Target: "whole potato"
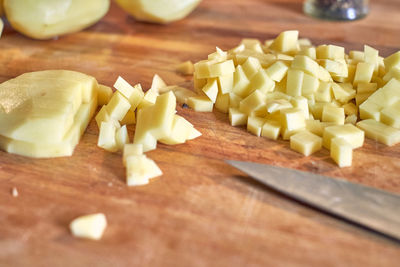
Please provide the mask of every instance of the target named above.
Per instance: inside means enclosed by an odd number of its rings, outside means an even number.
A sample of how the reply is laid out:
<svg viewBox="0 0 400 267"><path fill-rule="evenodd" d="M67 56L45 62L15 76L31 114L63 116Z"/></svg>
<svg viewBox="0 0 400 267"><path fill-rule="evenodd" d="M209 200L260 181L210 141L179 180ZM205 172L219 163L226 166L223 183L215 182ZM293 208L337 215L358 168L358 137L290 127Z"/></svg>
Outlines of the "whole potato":
<svg viewBox="0 0 400 267"><path fill-rule="evenodd" d="M7 17L11 25L18 31L32 38L39 39L48 39L65 34L79 31L87 27L92 25L101 19L108 11L110 4L110 0L4 0L4 9Z"/></svg>
<svg viewBox="0 0 400 267"><path fill-rule="evenodd" d="M202 0L116 0L117 3L130 14L138 20L159 23L167 23L181 19L185 17L194 10L201 1Z"/></svg>

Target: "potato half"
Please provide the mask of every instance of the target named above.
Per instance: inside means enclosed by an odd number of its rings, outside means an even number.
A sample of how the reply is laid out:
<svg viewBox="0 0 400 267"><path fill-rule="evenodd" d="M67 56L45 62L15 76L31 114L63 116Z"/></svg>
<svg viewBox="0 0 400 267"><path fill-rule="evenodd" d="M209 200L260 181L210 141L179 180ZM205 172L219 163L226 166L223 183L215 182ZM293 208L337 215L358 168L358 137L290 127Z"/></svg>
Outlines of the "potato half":
<svg viewBox="0 0 400 267"><path fill-rule="evenodd" d="M110 4L110 0L87 0L83 1L77 0L4 0L4 10L11 25L18 31L34 39L49 39L57 36L79 31L87 27L92 25L101 19L108 11Z"/></svg>
<svg viewBox="0 0 400 267"><path fill-rule="evenodd" d="M185 17L194 10L201 1L202 0L115 0L119 5L134 17L138 20L143 21L159 23L168 23L174 21L179 20Z"/></svg>

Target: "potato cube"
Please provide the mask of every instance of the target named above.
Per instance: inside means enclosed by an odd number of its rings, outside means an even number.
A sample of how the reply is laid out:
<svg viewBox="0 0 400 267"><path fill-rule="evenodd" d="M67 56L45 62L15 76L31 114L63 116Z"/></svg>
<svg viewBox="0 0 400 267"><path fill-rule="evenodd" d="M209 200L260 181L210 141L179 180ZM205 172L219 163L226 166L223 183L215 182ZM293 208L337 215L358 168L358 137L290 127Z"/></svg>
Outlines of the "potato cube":
<svg viewBox="0 0 400 267"><path fill-rule="evenodd" d="M194 72L194 66L192 62L190 61L186 61L179 64L176 69L178 73L180 73L184 75L192 75Z"/></svg>
<svg viewBox="0 0 400 267"><path fill-rule="evenodd" d="M357 127L358 127L364 131L367 137L377 141L384 144L388 146L392 146L400 142L400 130L390 126L384 124L380 122L376 121L372 119L366 119L368 120L363 120L357 123Z"/></svg>
<svg viewBox="0 0 400 267"><path fill-rule="evenodd" d="M380 105L368 100L366 100L360 105L359 106L359 110L360 118L363 119L373 119L377 121L380 121L380 112L382 109L381 105ZM371 99L371 96L368 98Z"/></svg>
<svg viewBox="0 0 400 267"><path fill-rule="evenodd" d="M123 163L125 167L126 165L126 159L131 156L138 156L143 154L143 145L141 144L125 144L123 150Z"/></svg>
<svg viewBox="0 0 400 267"><path fill-rule="evenodd" d="M233 86L234 77L234 73L231 73L223 76L219 76L217 79L219 88L219 90L222 94L226 94L232 92Z"/></svg>
<svg viewBox="0 0 400 267"><path fill-rule="evenodd" d="M211 77L210 70L211 65L217 62L217 61L213 59L211 60L203 60L198 62L194 64L194 69L195 75L197 79L209 78Z"/></svg>
<svg viewBox="0 0 400 267"><path fill-rule="evenodd" d="M380 121L387 125L391 126L395 128L400 128L400 101L392 105L382 109L381 112Z"/></svg>
<svg viewBox="0 0 400 267"><path fill-rule="evenodd" d="M279 34L279 35L272 43L269 48L276 51L284 53L296 53L298 50L298 36L299 32L295 30L291 30L293 31L285 31Z"/></svg>
<svg viewBox="0 0 400 267"><path fill-rule="evenodd" d="M213 78L212 79L208 79L208 81L206 85L204 86L202 90L207 96L211 101L213 103L215 103L218 92L218 86L217 79Z"/></svg>
<svg viewBox="0 0 400 267"><path fill-rule="evenodd" d="M343 104L348 102L355 97L356 94L356 90L353 89L349 86L345 86L345 84L340 84L332 83L332 89L334 97L337 100L341 103L343 103Z"/></svg>
<svg viewBox="0 0 400 267"><path fill-rule="evenodd" d="M319 79L311 75L304 73L303 78L301 93L303 96L306 95L314 94L317 90L319 87Z"/></svg>
<svg viewBox="0 0 400 267"><path fill-rule="evenodd" d="M281 133L283 141L284 140L290 140L290 137L300 132L305 130L305 128L302 128L293 130L289 130L286 128L281 128Z"/></svg>
<svg viewBox="0 0 400 267"><path fill-rule="evenodd" d="M345 114L348 115L356 115L356 117L358 113L358 109L357 107L354 103L350 102L342 106L344 109Z"/></svg>
<svg viewBox="0 0 400 267"><path fill-rule="evenodd" d="M314 60L316 60L316 48L314 47L301 47L300 51L299 51L298 55L304 55L309 57Z"/></svg>
<svg viewBox="0 0 400 267"><path fill-rule="evenodd" d="M377 87L377 83L369 83L359 82L357 86L357 93L371 93L375 91L376 91Z"/></svg>
<svg viewBox="0 0 400 267"><path fill-rule="evenodd" d="M300 96L302 92L302 87L304 75L304 72L303 72L299 70L289 69L287 74L287 78L286 93L291 96Z"/></svg>
<svg viewBox="0 0 400 267"><path fill-rule="evenodd" d="M97 145L102 148L108 151L113 152L119 151L118 150L118 146L116 140L116 132L117 128L115 126L112 122L102 122L101 125Z"/></svg>
<svg viewBox="0 0 400 267"><path fill-rule="evenodd" d="M263 69L260 69L251 79L250 86L251 90L258 90L265 94L266 93L274 91L275 83L272 79L271 80Z"/></svg>
<svg viewBox="0 0 400 267"><path fill-rule="evenodd" d="M356 114L352 114L348 116L347 116L345 120L346 125L348 123L352 123L350 124L356 125L357 121L358 118Z"/></svg>
<svg viewBox="0 0 400 267"><path fill-rule="evenodd" d="M377 67L378 65L378 63L379 51L367 45L364 45L364 62L369 63Z"/></svg>
<svg viewBox="0 0 400 267"><path fill-rule="evenodd" d="M227 75L233 73L235 70L235 68L233 60L226 60L226 61L215 63L210 65L209 68L209 78L215 78L221 76Z"/></svg>
<svg viewBox="0 0 400 267"><path fill-rule="evenodd" d="M373 93L357 93L355 98L356 100L356 105L359 106L369 98L372 94Z"/></svg>
<svg viewBox="0 0 400 267"><path fill-rule="evenodd" d="M218 47L216 47L216 52L213 53L208 55L208 59L211 60L216 60L218 62L226 61L228 56L228 53L222 50Z"/></svg>
<svg viewBox="0 0 400 267"><path fill-rule="evenodd" d="M122 150L124 146L124 145L129 143L129 137L126 125L123 125L123 126L116 130L116 132L115 136L116 142L118 149Z"/></svg>
<svg viewBox="0 0 400 267"><path fill-rule="evenodd" d="M357 66L353 83L355 87L357 84L361 82L368 83L370 82L373 75L374 69L374 65L373 65L369 63L361 62L357 64Z"/></svg>
<svg viewBox="0 0 400 267"><path fill-rule="evenodd" d="M172 128L171 133L167 136L160 139L158 140L162 143L170 145L181 144L185 142L190 134L193 127L193 125L181 116L175 114L174 116Z"/></svg>
<svg viewBox="0 0 400 267"><path fill-rule="evenodd" d="M229 120L232 126L239 126L246 125L247 123L248 115L244 113L239 111L239 109L235 108L229 108Z"/></svg>
<svg viewBox="0 0 400 267"><path fill-rule="evenodd" d="M135 112L134 112L131 110L130 110L126 113L125 117L119 122L123 125L131 125L136 123L136 119Z"/></svg>
<svg viewBox="0 0 400 267"><path fill-rule="evenodd" d="M400 65L399 67L395 67L390 69L383 77L383 81L386 82L387 82L393 78L398 79L396 80L400 80Z"/></svg>
<svg viewBox="0 0 400 267"><path fill-rule="evenodd" d="M284 99L275 99L271 98L273 99L267 99L266 103L267 111L267 112L271 114L279 111L283 109L292 108L293 106L288 100Z"/></svg>
<svg viewBox="0 0 400 267"><path fill-rule="evenodd" d="M166 87L168 87L167 86L163 79L157 74L156 73L153 77L151 87L149 90L159 93L164 93L166 92L162 90Z"/></svg>
<svg viewBox="0 0 400 267"><path fill-rule="evenodd" d="M329 82L333 81L333 80L330 73L322 66L319 66L318 78L322 81L325 82Z"/></svg>
<svg viewBox="0 0 400 267"><path fill-rule="evenodd" d="M314 92L315 100L319 102L331 102L333 93L332 92L332 87L331 83L327 82L320 82L318 87L316 91Z"/></svg>
<svg viewBox="0 0 400 267"><path fill-rule="evenodd" d="M107 86L103 85L99 85L98 88L97 93L98 105L101 106L106 105L110 100L113 92L111 88Z"/></svg>
<svg viewBox="0 0 400 267"><path fill-rule="evenodd" d="M302 110L298 108L286 108L288 109L284 109L280 110L281 120L282 126L288 130L289 131L306 128L305 127L305 119L304 114Z"/></svg>
<svg viewBox="0 0 400 267"><path fill-rule="evenodd" d="M287 65L281 61L277 61L274 63L265 70L268 76L274 81L279 82L286 76L288 69L289 69Z"/></svg>
<svg viewBox="0 0 400 267"><path fill-rule="evenodd" d="M304 130L295 134L290 137L290 148L306 156L308 156L318 151L322 148L322 138L308 131Z"/></svg>
<svg viewBox="0 0 400 267"><path fill-rule="evenodd" d="M170 88L170 89L174 94L178 102L183 104L183 103L187 104L187 102L188 98L193 97L198 95L194 92L186 88L174 85L175 86L169 86L166 88Z"/></svg>
<svg viewBox="0 0 400 267"><path fill-rule="evenodd" d="M333 123L341 125L344 124L345 117L344 108L326 105L326 106L323 107L322 120L324 122L333 122Z"/></svg>
<svg viewBox="0 0 400 267"><path fill-rule="evenodd" d="M107 226L106 216L102 213L96 213L78 217L71 222L69 227L71 231L74 236L84 238L96 240L100 240Z"/></svg>
<svg viewBox="0 0 400 267"><path fill-rule="evenodd" d="M331 106L336 106L333 103L317 102L313 104L315 105L309 106L311 112L315 119L321 120L322 119L322 115L324 106L328 105Z"/></svg>
<svg viewBox="0 0 400 267"><path fill-rule="evenodd" d="M107 114L112 118L119 121L123 119L128 111L130 108L131 110L131 105L129 101L120 93L119 92L115 92L109 102L105 107L106 107Z"/></svg>
<svg viewBox="0 0 400 267"><path fill-rule="evenodd" d="M266 119L260 117L250 116L249 115L247 122L247 131L259 137L261 135L261 131Z"/></svg>
<svg viewBox="0 0 400 267"><path fill-rule="evenodd" d="M333 60L344 59L345 54L345 50L344 47L342 47L334 45L321 45L316 48L317 59L328 59Z"/></svg>
<svg viewBox="0 0 400 267"><path fill-rule="evenodd" d="M140 84L138 84L134 86L132 86L121 77L119 76L117 80L114 85L114 86L117 90L119 92L128 100L131 106L131 110L132 108L133 112L142 100L144 96L144 93L142 89ZM112 97L110 101L111 102L112 101Z"/></svg>
<svg viewBox="0 0 400 267"><path fill-rule="evenodd" d="M298 108L302 110L304 115L304 118L309 118L310 113L309 112L308 101L305 97L301 96L297 96L292 99L291 99L290 103L292 104L294 108Z"/></svg>
<svg viewBox="0 0 400 267"><path fill-rule="evenodd" d="M237 95L241 97L246 97L248 94L248 89L250 84L250 80L249 80L244 72L244 71L241 65L237 66L234 75L233 92Z"/></svg>
<svg viewBox="0 0 400 267"><path fill-rule="evenodd" d="M351 144L354 149L362 146L364 142L364 132L353 125L351 124L346 124L342 125L338 125L326 127L324 132L323 135L323 146L328 149L330 149L331 145L331 140L336 137L339 137L344 139Z"/></svg>
<svg viewBox="0 0 400 267"><path fill-rule="evenodd" d="M248 57L248 59L243 63L242 67L245 74L247 78L251 80L252 77L258 72L262 69L262 67L258 59L253 57Z"/></svg>
<svg viewBox="0 0 400 267"><path fill-rule="evenodd" d="M242 98L238 96L234 93L229 93L229 106L233 108L239 108L240 103L243 98Z"/></svg>
<svg viewBox="0 0 400 267"><path fill-rule="evenodd" d="M146 157L146 155L140 155L138 156L133 156L127 157L126 161L127 183L128 186L138 186L148 184L149 179L162 175L162 171L160 169L153 160Z"/></svg>
<svg viewBox="0 0 400 267"><path fill-rule="evenodd" d="M304 71L306 73L315 77L318 77L319 71L319 64L308 56L300 55L296 55L293 60L291 66L292 69L296 69Z"/></svg>
<svg viewBox="0 0 400 267"><path fill-rule="evenodd" d="M193 77L193 80L194 88L196 92L200 92L204 86L205 86L207 82L207 78L201 78L201 79L196 77L196 72Z"/></svg>
<svg viewBox="0 0 400 267"><path fill-rule="evenodd" d="M349 52L349 58L355 61L359 62L364 61L364 52L361 51L357 51L353 50Z"/></svg>
<svg viewBox="0 0 400 267"><path fill-rule="evenodd" d="M352 162L352 147L350 143L344 139L339 137L337 137L332 139L332 141L330 153L332 159L337 163L339 167L347 167L351 166Z"/></svg>
<svg viewBox="0 0 400 267"><path fill-rule="evenodd" d="M384 64L387 71L391 71L389 70L395 67L400 67L400 51L397 52L389 56L384 59Z"/></svg>
<svg viewBox="0 0 400 267"><path fill-rule="evenodd" d="M250 115L255 116L265 116L267 113L267 108L265 102L265 95L258 90L256 90L247 97L245 98L240 102L239 109L241 112L245 113L250 116Z"/></svg>
<svg viewBox="0 0 400 267"><path fill-rule="evenodd" d="M227 113L229 112L230 102L230 95L229 93L225 94L221 94L219 93L216 100L215 104L215 108L219 111L223 113Z"/></svg>
<svg viewBox="0 0 400 267"><path fill-rule="evenodd" d="M99 129L100 129L101 125L101 122L106 122L110 120L111 118L107 111L106 107L107 106L103 105L99 112L97 114L95 118L97 124Z"/></svg>
<svg viewBox="0 0 400 267"><path fill-rule="evenodd" d="M348 67L346 63L344 62L335 61L327 59L322 59L324 60L320 60L320 65L328 71L332 76L348 78Z"/></svg>
<svg viewBox="0 0 400 267"><path fill-rule="evenodd" d="M277 140L280 133L281 127L280 123L277 121L271 120L267 120L262 127L261 134L261 136L275 140Z"/></svg>
<svg viewBox="0 0 400 267"><path fill-rule="evenodd" d="M197 97L192 97L188 98L187 103L187 105L193 109L194 110L200 112L212 112L213 108L213 102L206 96L195 96Z"/></svg>

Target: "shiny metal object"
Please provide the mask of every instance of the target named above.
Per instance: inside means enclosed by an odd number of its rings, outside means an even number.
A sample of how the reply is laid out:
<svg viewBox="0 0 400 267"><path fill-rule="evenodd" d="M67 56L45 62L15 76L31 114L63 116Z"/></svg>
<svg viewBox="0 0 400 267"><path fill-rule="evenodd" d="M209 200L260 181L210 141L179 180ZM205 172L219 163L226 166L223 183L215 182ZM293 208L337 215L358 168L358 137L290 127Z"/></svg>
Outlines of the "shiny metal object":
<svg viewBox="0 0 400 267"><path fill-rule="evenodd" d="M327 177L320 175L268 165L246 162L228 160L226 162L244 172L258 181L286 195L324 211L343 218L396 239L400 240L400 195L349 182L345 180Z"/></svg>

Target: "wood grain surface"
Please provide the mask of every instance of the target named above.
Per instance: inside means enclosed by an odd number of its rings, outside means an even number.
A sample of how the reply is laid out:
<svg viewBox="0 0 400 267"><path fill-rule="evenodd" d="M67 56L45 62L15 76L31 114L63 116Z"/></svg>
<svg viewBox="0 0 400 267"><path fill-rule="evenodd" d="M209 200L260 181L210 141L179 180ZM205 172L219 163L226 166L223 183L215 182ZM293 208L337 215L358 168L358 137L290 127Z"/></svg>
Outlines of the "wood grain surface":
<svg viewBox="0 0 400 267"><path fill-rule="evenodd" d="M185 144L174 146L159 145L157 150L147 153L165 173L144 187L127 187L124 180L125 174L120 153L108 153L96 146L98 133L97 125L92 121L72 157L38 160L0 152L0 266L252 266L399 266L400 258L399 243L314 210L266 188L224 163L224 159L255 161L338 177L400 194L400 145L390 148L367 139L363 148L355 150L353 167L340 169L334 164L326 149L307 158L291 150L287 142L258 138L246 132L244 128L234 128L230 126L226 115L218 112L200 113L178 107L178 113L193 123L204 135ZM82 32L47 41L35 41L18 34L7 25L0 41L0 82L26 72L45 69L70 69L93 75L102 83L111 86L119 74L132 83L140 83L147 89L150 85L152 76L157 72L170 84L191 85L191 78L179 75L174 71L176 64L182 61L203 59L218 46L225 50L232 47L245 37L271 39L283 30L298 29L302 37L309 37L315 44L330 43L342 45L349 49L362 49L365 43L380 49L382 55L386 56L400 49L400 5L398 0L371 1L371 14L365 19L350 23L318 21L302 14L302 2L295 0L205 0L187 19L168 25L157 25L137 22L113 4L110 11L102 21ZM75 217L92 212L104 212L110 224L100 242L76 239L69 233L68 224ZM10 191L15 186L20 196L13 198Z"/></svg>

